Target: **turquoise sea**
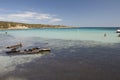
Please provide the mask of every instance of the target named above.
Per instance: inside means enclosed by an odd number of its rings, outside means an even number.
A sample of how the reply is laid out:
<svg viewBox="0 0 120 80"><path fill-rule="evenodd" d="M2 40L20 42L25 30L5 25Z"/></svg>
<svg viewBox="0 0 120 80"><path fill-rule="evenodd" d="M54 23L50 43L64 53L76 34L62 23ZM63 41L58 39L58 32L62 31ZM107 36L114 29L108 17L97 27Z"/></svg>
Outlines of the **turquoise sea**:
<svg viewBox="0 0 120 80"><path fill-rule="evenodd" d="M116 29L117 31L118 27L110 28L104 27L100 28L102 27L90 27L92 28L86 27L82 27L80 28L64 28L56 29L52 28L51 30L51 28L37 29L20 30L12 30L8 31L10 30L7 31L8 33L8 34L18 37L38 37L51 39L55 39L70 40L82 40L95 41L110 42L114 42L112 43L116 42L114 43L120 42L120 38L116 36L118 36L118 34L116 34ZM106 37L104 37L104 34L106 34ZM2 32L1 30L0 32L2 33ZM3 33L4 32L5 32L4 30Z"/></svg>
<svg viewBox="0 0 120 80"><path fill-rule="evenodd" d="M79 28L58 28L60 29L54 28L45 28L18 30L0 30L0 80L120 80L120 50L120 37L118 37L119 33L116 33L116 30L120 28L116 27L81 27ZM4 47L11 45L17 44L21 42L24 46L20 49L23 49L35 47L40 47L44 48L47 47L51 48L51 52L48 54L43 54L45 55L40 54L34 55L8 55L4 52L9 51Z"/></svg>

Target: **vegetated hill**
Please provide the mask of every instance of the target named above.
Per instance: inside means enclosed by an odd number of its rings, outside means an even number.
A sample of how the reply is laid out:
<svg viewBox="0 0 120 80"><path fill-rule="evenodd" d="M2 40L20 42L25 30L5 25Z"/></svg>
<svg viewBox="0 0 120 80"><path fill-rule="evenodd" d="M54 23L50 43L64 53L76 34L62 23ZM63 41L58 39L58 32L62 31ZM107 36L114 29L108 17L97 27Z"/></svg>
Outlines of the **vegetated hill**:
<svg viewBox="0 0 120 80"><path fill-rule="evenodd" d="M14 22L0 21L0 29L8 29L12 27L22 26L30 28L68 28L68 26L58 25L53 25L39 24L32 24L22 23Z"/></svg>

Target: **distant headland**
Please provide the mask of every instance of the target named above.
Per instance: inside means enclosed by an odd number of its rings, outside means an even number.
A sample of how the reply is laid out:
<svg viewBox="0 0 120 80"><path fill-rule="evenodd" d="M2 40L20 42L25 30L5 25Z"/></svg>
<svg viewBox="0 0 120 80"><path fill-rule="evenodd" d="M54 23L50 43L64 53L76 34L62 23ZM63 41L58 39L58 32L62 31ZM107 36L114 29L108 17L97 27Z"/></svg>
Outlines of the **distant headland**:
<svg viewBox="0 0 120 80"><path fill-rule="evenodd" d="M23 29L36 28L70 28L70 26L59 25L55 25L41 24L32 24L24 23L14 22L0 21L0 29Z"/></svg>

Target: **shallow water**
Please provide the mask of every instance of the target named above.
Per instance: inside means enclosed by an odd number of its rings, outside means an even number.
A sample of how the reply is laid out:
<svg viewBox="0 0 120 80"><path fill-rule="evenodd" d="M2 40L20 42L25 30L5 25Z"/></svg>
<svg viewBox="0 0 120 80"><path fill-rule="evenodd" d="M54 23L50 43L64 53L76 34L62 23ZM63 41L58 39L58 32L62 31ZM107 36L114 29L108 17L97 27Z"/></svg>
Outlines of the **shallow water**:
<svg viewBox="0 0 120 80"><path fill-rule="evenodd" d="M1 39L0 46L0 72L0 79L3 80L120 80L120 54L120 43L115 41L116 42L107 42L91 40L78 40L53 38L42 38L42 36L36 36L32 35L37 33L36 32L32 34L26 34L22 36L23 33L20 35L19 31L9 31L8 30L9 34L3 36L3 34L0 35ZM50 54L40 55L42 54L36 55L19 55L11 56L6 54L5 51L6 51L5 46L6 46L14 44L21 42L22 42L24 46L23 49L25 48L29 48L34 46L43 47L47 47L51 48L51 52ZM59 33L60 35L59 31L55 31ZM17 33L15 34L12 33Z"/></svg>
<svg viewBox="0 0 120 80"><path fill-rule="evenodd" d="M50 28L40 29L36 29L20 30L10 30L0 31L1 33L8 32L8 34L13 35L17 37L19 36L20 37L38 37L51 39L55 39L70 40L85 40L98 41L114 43L116 43L120 42L120 38L116 36L118 36L118 34L116 32L117 28L118 29L117 27L113 28L105 28L107 27L100 28L96 28L92 27L94 28L67 28L63 29L65 28L56 29L52 28L54 29ZM104 34L106 34L106 37L104 37Z"/></svg>

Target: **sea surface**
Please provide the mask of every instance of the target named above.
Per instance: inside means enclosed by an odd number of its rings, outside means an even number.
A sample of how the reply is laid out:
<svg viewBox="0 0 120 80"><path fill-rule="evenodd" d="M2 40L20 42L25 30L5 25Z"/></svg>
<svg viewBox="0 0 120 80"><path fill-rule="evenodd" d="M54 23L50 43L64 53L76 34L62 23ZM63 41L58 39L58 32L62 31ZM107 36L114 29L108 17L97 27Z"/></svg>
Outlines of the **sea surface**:
<svg viewBox="0 0 120 80"><path fill-rule="evenodd" d="M13 30L0 30L0 80L120 80L120 37L118 37L119 33L115 33L118 28L119 27L82 27L78 28L58 28L60 29L54 28L40 28L42 29L37 28L33 29ZM6 54L6 51L10 51L4 47L16 44L20 44L18 43L23 43L23 47L19 49L27 49L35 47L47 48L51 48L51 52L46 54L25 55L10 55Z"/></svg>

